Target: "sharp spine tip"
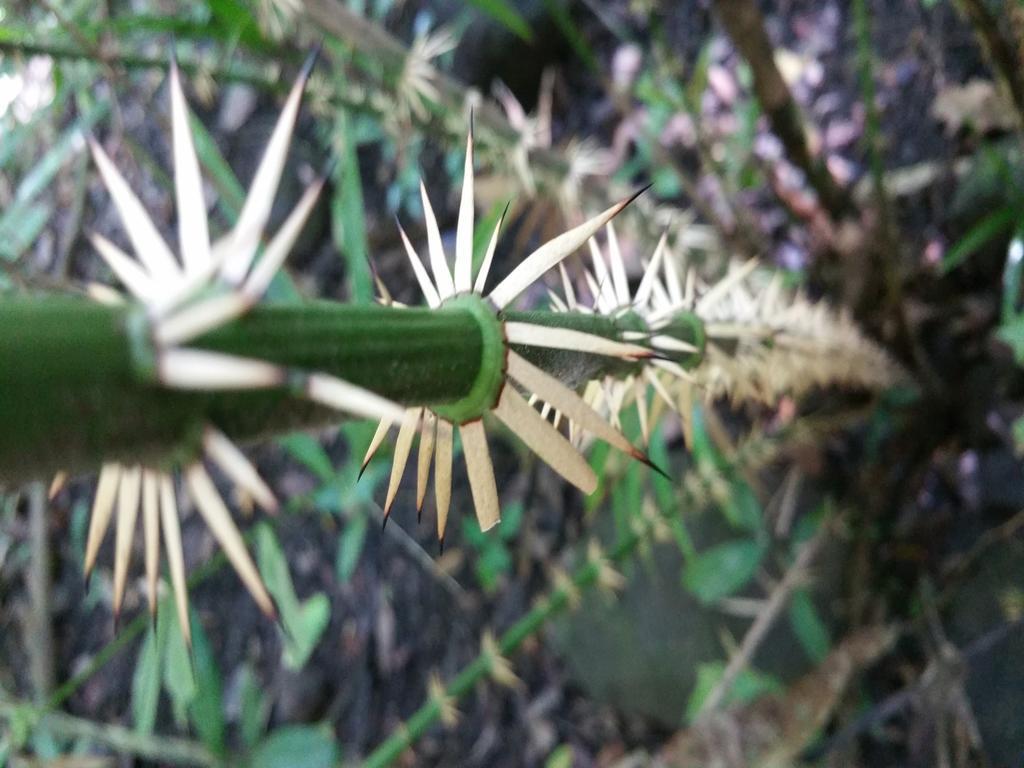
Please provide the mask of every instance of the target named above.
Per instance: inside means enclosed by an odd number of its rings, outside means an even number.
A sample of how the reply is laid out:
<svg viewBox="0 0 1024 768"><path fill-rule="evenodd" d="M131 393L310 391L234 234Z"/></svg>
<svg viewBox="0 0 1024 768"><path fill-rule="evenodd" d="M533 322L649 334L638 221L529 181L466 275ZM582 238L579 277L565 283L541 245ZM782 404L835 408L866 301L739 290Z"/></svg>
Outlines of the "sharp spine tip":
<svg viewBox="0 0 1024 768"><path fill-rule="evenodd" d="M672 479L668 473L650 459L644 452L634 449L632 455L634 459L639 461L647 466L659 474L667 480L671 480Z"/></svg>
<svg viewBox="0 0 1024 768"><path fill-rule="evenodd" d="M439 540L439 555L443 555L445 547L445 536L440 536L438 542Z"/></svg>
<svg viewBox="0 0 1024 768"><path fill-rule="evenodd" d="M294 639L285 627L281 619L281 614L277 604L277 602L273 595L267 594L270 602L269 610L265 610L264 613L268 619L277 624L284 634L291 639Z"/></svg>
<svg viewBox="0 0 1024 768"><path fill-rule="evenodd" d="M381 527L382 532L386 528L388 521L390 517L390 510L385 511Z"/></svg>
<svg viewBox="0 0 1024 768"><path fill-rule="evenodd" d="M323 41L322 39L315 44L305 60L300 71L300 80L307 81L323 48Z"/></svg>

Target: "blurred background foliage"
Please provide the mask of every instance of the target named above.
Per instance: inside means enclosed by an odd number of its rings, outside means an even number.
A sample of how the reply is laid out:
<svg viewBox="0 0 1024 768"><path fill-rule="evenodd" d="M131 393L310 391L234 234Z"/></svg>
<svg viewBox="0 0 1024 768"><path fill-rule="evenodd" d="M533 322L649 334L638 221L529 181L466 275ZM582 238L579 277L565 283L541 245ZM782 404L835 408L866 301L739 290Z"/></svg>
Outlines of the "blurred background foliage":
<svg viewBox="0 0 1024 768"><path fill-rule="evenodd" d="M711 282L733 258L756 256L809 293L845 307L912 372L919 386L882 395L822 390L801 402L688 404L683 420L667 411L651 434L650 454L671 480L596 444L589 457L602 480L597 494L582 500L509 440L492 445L503 503L502 526L485 535L466 514L438 557L429 526L415 524L412 487L404 483L391 527L379 527L386 460L359 467L374 426L350 423L334 434L294 434L254 449L258 467L288 503L280 516L255 522L250 499L234 499L263 576L281 609L281 626L270 625L255 611L192 514L183 527L195 599L191 656L181 640L167 596L152 627L137 598L117 632L111 627L109 575L80 579L91 479L79 477L49 501L43 488L5 489L0 511L0 765L242 764L255 766L444 765L1018 765L1024 753L1021 560L1024 495L1024 316L1021 308L1024 9L1017 0L596 2L479 0L469 3L386 0L45 0L0 6L0 295L71 290L108 277L82 233L116 230L114 214L83 149L87 132L101 137L162 227L173 223L165 73L172 48L187 75L209 204L222 230L234 221L283 92L309 48L323 43L279 204L286 212L313 174L337 158L328 192L271 295L277 302L315 295L366 303L375 297L372 267L399 301L416 302L393 218L422 239L421 174L452 238L465 135L472 112L478 150L479 254L506 204L511 222L497 256L502 271L536 243L647 181L654 187L623 215L620 235L632 279L662 233ZM456 478L455 510L469 507L466 478ZM639 441L640 425L627 417L625 431Z"/></svg>

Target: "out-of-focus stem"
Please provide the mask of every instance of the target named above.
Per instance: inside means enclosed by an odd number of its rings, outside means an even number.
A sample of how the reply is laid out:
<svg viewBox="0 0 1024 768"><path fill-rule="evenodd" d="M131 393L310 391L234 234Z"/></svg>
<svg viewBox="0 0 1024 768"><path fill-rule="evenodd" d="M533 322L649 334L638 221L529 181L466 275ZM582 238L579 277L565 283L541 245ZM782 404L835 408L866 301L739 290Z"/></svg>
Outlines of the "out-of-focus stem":
<svg viewBox="0 0 1024 768"><path fill-rule="evenodd" d="M782 142L790 161L804 172L810 185L816 192L824 208L836 219L842 218L850 209L850 197L834 180L822 159L811 152L799 108L775 61L773 46L766 31L764 19L756 0L714 0L713 5L717 15L736 48L751 67L755 94L774 132Z"/></svg>

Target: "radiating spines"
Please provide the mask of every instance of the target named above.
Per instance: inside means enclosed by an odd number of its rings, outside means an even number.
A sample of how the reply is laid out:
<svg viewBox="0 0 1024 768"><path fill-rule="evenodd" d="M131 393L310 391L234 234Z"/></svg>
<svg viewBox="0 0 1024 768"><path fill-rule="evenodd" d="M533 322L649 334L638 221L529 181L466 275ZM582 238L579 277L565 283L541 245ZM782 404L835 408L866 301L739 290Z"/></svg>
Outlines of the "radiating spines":
<svg viewBox="0 0 1024 768"><path fill-rule="evenodd" d="M181 271L170 249L140 201L102 147L95 139L89 138L89 145L96 165L115 205L135 253L148 274L155 280L172 283L181 278Z"/></svg>
<svg viewBox="0 0 1024 768"><path fill-rule="evenodd" d="M406 410L400 425L395 445L392 467L384 508L384 525L387 522L399 487L419 424L422 414L422 408L413 408Z"/></svg>
<svg viewBox="0 0 1024 768"><path fill-rule="evenodd" d="M179 507L173 478L167 471L138 465L110 464L103 466L94 500L86 548L85 573L89 576L106 533L116 513L112 607L116 623L122 609L128 580L134 536L140 511L142 518L146 597L151 617L155 616L158 591L161 539L166 556L178 616L186 641L190 642L185 564L178 511ZM192 501L260 608L271 617L275 615L274 605L246 548L242 534L234 522L218 490L201 462L197 460L185 470L186 496ZM202 445L206 458L218 467L237 490L249 496L270 512L276 509L276 499L253 465L225 435L211 426L203 432Z"/></svg>
<svg viewBox="0 0 1024 768"><path fill-rule="evenodd" d="M269 217L287 155L293 129L296 122L302 95L319 51L315 49L309 56L289 94L257 169L239 217L230 235L228 253L221 267L221 273L225 279L234 284L239 284L247 273L254 257L264 228Z"/></svg>
<svg viewBox="0 0 1024 768"><path fill-rule="evenodd" d="M202 183L197 155L194 145L190 123L189 112L182 87L176 58L172 56L170 72L170 86L175 189L178 217L179 245L185 271L189 273L200 272L211 263L210 241Z"/></svg>
<svg viewBox="0 0 1024 768"><path fill-rule="evenodd" d="M552 268L581 247L604 225L628 206L636 197L647 189L646 187L629 197L610 207L596 216L558 236L539 247L515 267L512 272L493 289L488 296L493 305L499 309L504 309L530 285Z"/></svg>

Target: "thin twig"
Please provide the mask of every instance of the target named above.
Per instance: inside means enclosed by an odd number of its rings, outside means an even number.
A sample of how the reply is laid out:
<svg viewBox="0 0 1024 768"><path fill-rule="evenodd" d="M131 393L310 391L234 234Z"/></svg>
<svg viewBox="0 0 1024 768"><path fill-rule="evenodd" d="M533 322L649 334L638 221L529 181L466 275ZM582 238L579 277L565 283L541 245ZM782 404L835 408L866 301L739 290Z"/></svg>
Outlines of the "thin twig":
<svg viewBox="0 0 1024 768"><path fill-rule="evenodd" d="M144 734L121 726L110 724L97 724L92 721L57 712L47 712L26 703L0 698L0 718L7 720L28 717L34 719L34 725L45 729L57 736L70 739L82 739L106 746L118 753L129 754L164 764L212 766L219 765L220 761L201 744L187 739Z"/></svg>
<svg viewBox="0 0 1024 768"><path fill-rule="evenodd" d="M787 603L794 589L804 581L808 568L832 533L835 520L824 522L812 540L803 545L794 561L772 592L758 616L749 628L740 646L727 664L720 679L705 700L703 711L709 712L719 707L727 696L739 674L748 666L753 656Z"/></svg>
<svg viewBox="0 0 1024 768"><path fill-rule="evenodd" d="M824 207L835 220L842 219L851 209L848 193L838 185L823 161L811 152L799 108L775 61L773 46L766 31L764 18L755 0L714 0L713 5L718 17L736 48L751 67L755 95L775 134L781 141L791 162L803 171L809 184L815 191Z"/></svg>
<svg viewBox="0 0 1024 768"><path fill-rule="evenodd" d="M50 574L51 556L48 533L47 499L45 486L40 481L29 485L27 494L31 556L27 572L27 582L30 605L24 620L26 639L25 647L29 657L29 669L33 687L33 695L36 702L45 701L53 688L55 678L53 663L54 656L50 604L51 582Z"/></svg>

